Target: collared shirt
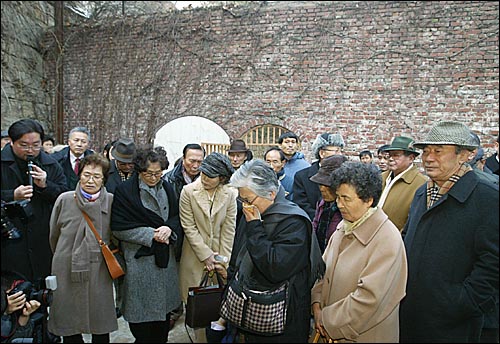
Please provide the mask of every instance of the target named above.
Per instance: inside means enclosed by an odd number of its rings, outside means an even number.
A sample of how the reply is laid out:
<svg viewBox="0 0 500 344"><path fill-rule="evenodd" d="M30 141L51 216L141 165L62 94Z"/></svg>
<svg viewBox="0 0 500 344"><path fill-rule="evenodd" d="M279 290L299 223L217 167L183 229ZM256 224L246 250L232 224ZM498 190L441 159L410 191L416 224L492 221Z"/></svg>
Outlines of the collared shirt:
<svg viewBox="0 0 500 344"><path fill-rule="evenodd" d="M76 160L79 159L81 161L83 158L83 154L79 157L77 158L71 151L71 149L69 152L70 156L70 160L73 171L75 168Z"/></svg>

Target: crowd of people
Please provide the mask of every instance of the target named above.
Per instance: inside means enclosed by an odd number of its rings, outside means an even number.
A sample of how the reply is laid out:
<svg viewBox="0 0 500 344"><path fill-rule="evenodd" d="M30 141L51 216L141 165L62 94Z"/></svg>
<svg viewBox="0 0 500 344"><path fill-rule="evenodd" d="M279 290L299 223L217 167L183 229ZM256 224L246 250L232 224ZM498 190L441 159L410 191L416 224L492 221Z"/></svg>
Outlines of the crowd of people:
<svg viewBox="0 0 500 344"><path fill-rule="evenodd" d="M284 329L279 333L249 331L222 317L206 328L195 329L195 342L237 341L242 342L307 342L314 333L338 342L498 342L499 223L498 214L499 142L495 140L496 154L486 157L477 134L457 121L437 122L420 142L407 135L395 137L376 151L362 150L356 158L343 154L347 144L340 133L319 133L312 145L314 160L309 162L299 150L301 140L294 132L286 132L260 157L255 156L242 139L233 140L227 152L206 154L200 143L187 143L171 170L165 148L138 144L128 137L120 138L106 145L102 153L91 150L91 133L85 126L70 129L66 146L58 148L37 120L21 119L2 132L1 171L2 219L19 232L18 238L2 233L2 343L29 336L34 329L29 317L42 309L49 313L47 327L50 336L71 343L83 343L82 334L90 334L94 343L110 342L110 333L118 329L117 318L122 315L137 343L168 342L169 331L182 314L188 297L188 287L198 286L205 272L221 272L228 285L237 280L248 288L263 293L287 283L287 309ZM13 289L21 280L38 283L51 274L59 281L49 308ZM126 275L112 280L90 221L104 242L116 249ZM4 204L18 211L4 216ZM421 167L414 163L421 156Z"/></svg>

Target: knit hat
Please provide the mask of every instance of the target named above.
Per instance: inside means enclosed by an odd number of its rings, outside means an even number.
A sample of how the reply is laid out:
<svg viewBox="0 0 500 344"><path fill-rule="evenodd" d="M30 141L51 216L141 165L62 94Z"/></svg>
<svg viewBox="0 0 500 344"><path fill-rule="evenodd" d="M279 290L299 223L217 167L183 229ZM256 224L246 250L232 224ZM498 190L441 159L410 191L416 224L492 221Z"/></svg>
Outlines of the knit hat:
<svg viewBox="0 0 500 344"><path fill-rule="evenodd" d="M331 173L341 166L344 162L348 160L346 156L340 155L334 155L324 158L321 162L321 166L317 173L310 178L310 180L316 183L323 185L330 186L331 184Z"/></svg>
<svg viewBox="0 0 500 344"><path fill-rule="evenodd" d="M390 145L384 149L384 151L388 151L401 150L412 153L418 156L420 153L415 150L414 151L413 145L414 141L412 138L403 136L397 136L399 137L395 137Z"/></svg>
<svg viewBox="0 0 500 344"><path fill-rule="evenodd" d="M230 160L227 156L217 152L213 152L204 159L201 164L199 170L209 178L214 178L220 176L230 178L235 171L231 164Z"/></svg>
<svg viewBox="0 0 500 344"><path fill-rule="evenodd" d="M325 134L318 135L312 146L312 149L314 154L317 159L319 159L319 151L323 148L329 146L334 146L342 148L344 148L345 143L341 135L339 134L323 133Z"/></svg>
<svg viewBox="0 0 500 344"><path fill-rule="evenodd" d="M444 121L433 126L427 135L427 137L422 141L414 143L414 147L421 149L428 145L453 145L465 148L471 150L478 148L472 141L470 131L468 127L460 122L450 121Z"/></svg>

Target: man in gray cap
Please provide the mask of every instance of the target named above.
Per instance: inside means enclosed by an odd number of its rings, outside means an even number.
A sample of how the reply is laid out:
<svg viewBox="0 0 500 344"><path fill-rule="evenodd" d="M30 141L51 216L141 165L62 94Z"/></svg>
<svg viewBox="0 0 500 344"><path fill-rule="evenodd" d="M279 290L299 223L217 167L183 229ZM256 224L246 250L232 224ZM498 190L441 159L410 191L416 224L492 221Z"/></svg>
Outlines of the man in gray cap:
<svg viewBox="0 0 500 344"><path fill-rule="evenodd" d="M406 293L400 307L400 342L480 342L480 336L486 335L483 326L485 315L494 314L498 297L499 269L499 199L498 186L480 179L467 163L470 151L477 147L471 145L469 128L462 123L444 120L432 128L425 139L414 144L415 148L423 149L422 160L426 174L430 179L416 191L410 210L409 217L403 232L408 261L408 279ZM495 338L498 342L498 331Z"/></svg>
<svg viewBox="0 0 500 344"><path fill-rule="evenodd" d="M10 138L7 130L2 130L1 133L1 149L3 149L5 145L11 142L11 138Z"/></svg>
<svg viewBox="0 0 500 344"><path fill-rule="evenodd" d="M403 136L396 136L388 147L384 151L389 154L388 165L388 170L382 173L383 191L377 206L382 208L389 218L401 232L407 220L411 202L417 189L426 182L427 178L419 172L418 167L414 165L414 160L420 153L415 150L412 145L414 141L412 138Z"/></svg>
<svg viewBox="0 0 500 344"><path fill-rule="evenodd" d="M113 193L118 185L131 177L135 173L133 160L136 154L136 146L132 139L128 138L121 138L115 143L111 152L112 159L108 178L105 185L108 192Z"/></svg>

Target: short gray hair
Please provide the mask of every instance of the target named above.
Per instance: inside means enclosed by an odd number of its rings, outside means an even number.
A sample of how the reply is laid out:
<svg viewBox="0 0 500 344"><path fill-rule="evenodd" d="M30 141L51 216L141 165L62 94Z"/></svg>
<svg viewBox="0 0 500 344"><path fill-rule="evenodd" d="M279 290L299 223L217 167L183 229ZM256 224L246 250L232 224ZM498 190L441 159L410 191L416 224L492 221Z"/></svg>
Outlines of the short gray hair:
<svg viewBox="0 0 500 344"><path fill-rule="evenodd" d="M270 199L270 193L273 192L277 193L279 189L279 182L273 169L262 159L254 159L244 163L232 176L230 180L230 185L237 188L245 187L249 189L257 195L263 198Z"/></svg>
<svg viewBox="0 0 500 344"><path fill-rule="evenodd" d="M71 129L68 135L68 137L70 137L72 133L76 132L80 132L86 134L89 142L91 141L91 137L89 129L85 127L73 127L75 128Z"/></svg>

